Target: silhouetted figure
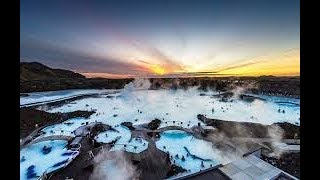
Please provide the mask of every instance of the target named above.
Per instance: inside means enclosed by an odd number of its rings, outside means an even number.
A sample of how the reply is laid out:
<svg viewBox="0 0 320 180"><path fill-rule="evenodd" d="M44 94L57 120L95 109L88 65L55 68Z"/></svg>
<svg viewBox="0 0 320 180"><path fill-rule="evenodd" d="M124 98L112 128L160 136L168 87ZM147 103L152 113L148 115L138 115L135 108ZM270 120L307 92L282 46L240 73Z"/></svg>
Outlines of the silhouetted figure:
<svg viewBox="0 0 320 180"><path fill-rule="evenodd" d="M42 151L43 154L47 154L51 152L52 147L43 146Z"/></svg>
<svg viewBox="0 0 320 180"><path fill-rule="evenodd" d="M183 161L185 161L185 159L183 155L181 159Z"/></svg>
<svg viewBox="0 0 320 180"><path fill-rule="evenodd" d="M25 156L22 156L21 160L19 161L21 162L25 161L25 159L26 161Z"/></svg>

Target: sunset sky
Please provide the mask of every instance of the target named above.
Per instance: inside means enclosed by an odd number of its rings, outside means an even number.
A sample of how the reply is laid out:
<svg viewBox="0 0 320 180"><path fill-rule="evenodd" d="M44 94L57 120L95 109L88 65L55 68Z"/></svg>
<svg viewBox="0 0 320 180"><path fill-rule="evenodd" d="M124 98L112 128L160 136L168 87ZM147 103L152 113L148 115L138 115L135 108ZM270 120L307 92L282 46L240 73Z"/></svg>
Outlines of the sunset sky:
<svg viewBox="0 0 320 180"><path fill-rule="evenodd" d="M36 61L54 68L60 68L72 70L83 74L89 77L108 77L112 78L131 77L143 77L208 76L225 75L223 76L294 75L300 75L300 2L296 0L204 0L190 1L186 0L154 1L133 0L129 1L120 0L82 1L61 0L45 1L21 0L20 15L20 61Z"/></svg>

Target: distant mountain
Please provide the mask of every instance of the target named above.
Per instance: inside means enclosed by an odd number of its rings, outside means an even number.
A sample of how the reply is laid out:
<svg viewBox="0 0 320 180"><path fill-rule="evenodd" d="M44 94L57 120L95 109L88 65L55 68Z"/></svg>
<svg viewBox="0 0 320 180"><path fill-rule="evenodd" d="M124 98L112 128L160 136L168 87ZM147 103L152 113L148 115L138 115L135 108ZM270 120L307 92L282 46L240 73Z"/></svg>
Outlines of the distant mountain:
<svg viewBox="0 0 320 180"><path fill-rule="evenodd" d="M150 89L186 89L192 86L198 86L199 89L206 90L213 89L221 91L225 91L233 89L235 85L245 87L249 84L252 84L246 89L250 92L255 93L277 95L288 95L296 97L300 96L300 76L291 77L261 76L259 77L200 77L178 78L149 78L151 84ZM95 78L87 78L80 74L68 70L58 69L54 69L37 62L20 62L20 93L24 93L40 91L49 91L71 89L120 89L133 80L134 79L117 79ZM21 95L27 95L26 93Z"/></svg>
<svg viewBox="0 0 320 180"><path fill-rule="evenodd" d="M37 62L20 62L20 93L24 93L42 91L49 91L71 89L99 89L103 88L110 89L118 89L123 88L125 84L129 83L133 79L117 79L95 78L88 78L78 73L73 72L68 70L58 69L54 69ZM20 95L26 95L25 93Z"/></svg>
<svg viewBox="0 0 320 180"><path fill-rule="evenodd" d="M27 81L40 80L44 80L57 79L55 80L62 79L83 79L86 77L82 75L81 74L72 72L72 71L60 69L53 69L46 66L40 63L36 62L21 62L20 65L20 81Z"/></svg>

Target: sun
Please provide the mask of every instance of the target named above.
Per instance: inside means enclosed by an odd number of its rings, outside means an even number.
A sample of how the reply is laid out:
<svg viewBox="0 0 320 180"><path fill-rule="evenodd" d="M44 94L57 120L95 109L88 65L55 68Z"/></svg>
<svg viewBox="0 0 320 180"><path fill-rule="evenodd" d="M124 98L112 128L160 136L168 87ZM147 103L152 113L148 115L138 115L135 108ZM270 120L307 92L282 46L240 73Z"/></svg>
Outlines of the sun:
<svg viewBox="0 0 320 180"><path fill-rule="evenodd" d="M166 72L164 67L160 65L153 65L152 69L151 67L152 72L158 75L164 75L165 73Z"/></svg>

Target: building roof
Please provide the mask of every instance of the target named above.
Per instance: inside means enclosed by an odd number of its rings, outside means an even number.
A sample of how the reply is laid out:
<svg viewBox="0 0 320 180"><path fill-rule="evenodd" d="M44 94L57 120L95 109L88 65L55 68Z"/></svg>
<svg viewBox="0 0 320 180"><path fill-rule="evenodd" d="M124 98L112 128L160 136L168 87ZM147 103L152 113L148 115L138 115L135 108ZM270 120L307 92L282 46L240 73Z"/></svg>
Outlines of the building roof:
<svg viewBox="0 0 320 180"><path fill-rule="evenodd" d="M244 179L248 180L263 179L269 180L274 179L280 176L281 175L285 175L289 177L293 180L294 180L298 179L289 174L277 168L257 157L253 155L249 155L237 160L232 162L220 168L220 170L232 179L237 180Z"/></svg>

